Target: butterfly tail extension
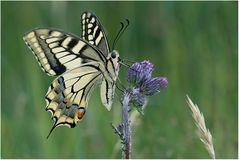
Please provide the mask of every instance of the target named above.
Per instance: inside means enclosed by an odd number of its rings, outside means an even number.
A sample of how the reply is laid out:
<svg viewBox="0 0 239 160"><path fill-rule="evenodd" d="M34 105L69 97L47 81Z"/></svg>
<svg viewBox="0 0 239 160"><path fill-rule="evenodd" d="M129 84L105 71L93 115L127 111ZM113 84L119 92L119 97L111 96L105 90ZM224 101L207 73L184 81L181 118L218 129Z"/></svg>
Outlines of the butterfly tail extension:
<svg viewBox="0 0 239 160"><path fill-rule="evenodd" d="M69 99L66 98L65 96L66 96L64 92L65 90L63 81L63 77L59 76L61 77L58 78L54 81L53 82L49 88L47 93L45 97L47 103L46 110L51 112L52 114L52 119L54 120L54 124L50 132L50 134L53 130L55 128L61 125L66 125L71 128L73 128L76 126L75 115L78 109L79 108L77 104L70 103Z"/></svg>
<svg viewBox="0 0 239 160"><path fill-rule="evenodd" d="M55 122L48 134L46 138L48 139L51 134L55 128L56 127L56 123Z"/></svg>

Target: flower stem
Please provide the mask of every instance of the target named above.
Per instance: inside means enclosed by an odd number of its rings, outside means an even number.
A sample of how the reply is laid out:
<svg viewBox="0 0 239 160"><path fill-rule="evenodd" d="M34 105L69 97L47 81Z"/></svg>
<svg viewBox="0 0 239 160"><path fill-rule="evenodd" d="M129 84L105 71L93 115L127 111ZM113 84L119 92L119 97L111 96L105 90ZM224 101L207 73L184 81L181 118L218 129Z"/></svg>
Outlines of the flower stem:
<svg viewBox="0 0 239 160"><path fill-rule="evenodd" d="M123 146L124 144L123 150L123 154L124 152L123 157L125 159L130 159L131 157L131 132L130 127L129 114L128 110L129 112L129 108L130 94L126 92L125 93L123 97L122 104L123 105L122 108L122 113L123 129L124 141Z"/></svg>

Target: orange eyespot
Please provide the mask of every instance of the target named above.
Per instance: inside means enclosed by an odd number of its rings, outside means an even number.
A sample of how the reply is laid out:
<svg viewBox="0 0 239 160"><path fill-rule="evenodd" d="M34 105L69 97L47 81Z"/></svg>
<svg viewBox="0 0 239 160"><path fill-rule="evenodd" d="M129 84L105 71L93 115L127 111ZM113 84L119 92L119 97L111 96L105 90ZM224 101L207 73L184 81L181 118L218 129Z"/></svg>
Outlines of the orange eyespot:
<svg viewBox="0 0 239 160"><path fill-rule="evenodd" d="M77 117L80 121L82 119L85 113L85 108L81 107L80 107L77 112Z"/></svg>

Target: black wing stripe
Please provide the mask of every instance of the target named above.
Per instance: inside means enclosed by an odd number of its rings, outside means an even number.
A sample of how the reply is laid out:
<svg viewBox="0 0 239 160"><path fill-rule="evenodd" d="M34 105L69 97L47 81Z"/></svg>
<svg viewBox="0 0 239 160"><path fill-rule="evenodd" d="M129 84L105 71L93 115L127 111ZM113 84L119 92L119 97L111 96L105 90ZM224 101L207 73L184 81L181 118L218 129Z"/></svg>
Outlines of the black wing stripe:
<svg viewBox="0 0 239 160"><path fill-rule="evenodd" d="M107 104L109 104L109 95L108 97L109 93L108 95L109 90L109 86L108 81L105 80L106 84L106 93L105 93Z"/></svg>
<svg viewBox="0 0 239 160"><path fill-rule="evenodd" d="M78 42L79 41L75 39L71 39L67 45L69 48L73 48Z"/></svg>
<svg viewBox="0 0 239 160"><path fill-rule="evenodd" d="M99 28L97 28L96 33L94 35L95 38L94 39L95 42L98 37L100 33L101 32ZM102 37L103 39L103 36Z"/></svg>

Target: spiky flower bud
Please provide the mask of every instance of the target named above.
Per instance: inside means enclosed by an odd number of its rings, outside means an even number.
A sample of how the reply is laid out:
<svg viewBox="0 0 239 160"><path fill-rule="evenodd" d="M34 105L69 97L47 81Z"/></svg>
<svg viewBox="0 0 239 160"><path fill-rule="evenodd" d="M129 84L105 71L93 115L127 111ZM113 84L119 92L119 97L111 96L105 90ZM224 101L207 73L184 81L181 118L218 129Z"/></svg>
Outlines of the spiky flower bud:
<svg viewBox="0 0 239 160"><path fill-rule="evenodd" d="M137 62L131 65L128 71L127 78L127 79L130 83L135 85L138 86L142 84L142 82L146 80L151 78L152 73L153 69L153 64L152 64L148 61L144 60L146 61L141 62Z"/></svg>
<svg viewBox="0 0 239 160"><path fill-rule="evenodd" d="M167 86L168 82L166 78L164 77L157 77L149 79L148 79L145 81L143 83L140 88L142 93L146 95L152 95L156 93L156 92L160 92L160 89Z"/></svg>

